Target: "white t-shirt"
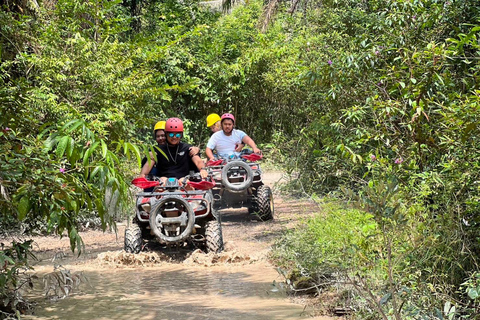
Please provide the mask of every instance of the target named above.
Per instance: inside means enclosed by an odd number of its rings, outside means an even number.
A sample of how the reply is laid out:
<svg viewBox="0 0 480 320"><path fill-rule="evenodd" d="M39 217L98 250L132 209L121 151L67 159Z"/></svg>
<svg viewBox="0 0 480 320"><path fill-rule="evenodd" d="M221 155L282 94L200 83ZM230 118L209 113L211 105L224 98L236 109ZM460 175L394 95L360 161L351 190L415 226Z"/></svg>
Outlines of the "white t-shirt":
<svg viewBox="0 0 480 320"><path fill-rule="evenodd" d="M226 136L222 130L215 133L211 136L206 146L212 150L216 150L218 155L221 157L227 157L231 155L239 155L239 153L235 151L236 144L242 143L242 139L246 136L246 133L240 130L234 129L233 128L231 136Z"/></svg>

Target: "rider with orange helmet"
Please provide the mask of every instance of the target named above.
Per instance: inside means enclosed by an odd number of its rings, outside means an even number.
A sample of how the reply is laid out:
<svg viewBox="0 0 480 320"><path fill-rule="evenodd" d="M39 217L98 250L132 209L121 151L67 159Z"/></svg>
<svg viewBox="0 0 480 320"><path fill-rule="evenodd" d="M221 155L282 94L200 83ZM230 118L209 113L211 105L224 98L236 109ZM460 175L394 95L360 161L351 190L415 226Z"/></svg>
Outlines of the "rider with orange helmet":
<svg viewBox="0 0 480 320"><path fill-rule="evenodd" d="M157 171L156 175L162 177L174 177L179 179L189 174L190 169L193 165L199 170L201 175L203 178L207 177L207 173L204 168L205 166L198 154L192 155L189 152L191 145L181 142L183 135L184 128L182 120L178 118L170 118L166 121L165 128L166 138L167 144L156 146L156 160L154 159L149 163L147 162L142 168L140 176L143 177L150 172L155 164Z"/></svg>

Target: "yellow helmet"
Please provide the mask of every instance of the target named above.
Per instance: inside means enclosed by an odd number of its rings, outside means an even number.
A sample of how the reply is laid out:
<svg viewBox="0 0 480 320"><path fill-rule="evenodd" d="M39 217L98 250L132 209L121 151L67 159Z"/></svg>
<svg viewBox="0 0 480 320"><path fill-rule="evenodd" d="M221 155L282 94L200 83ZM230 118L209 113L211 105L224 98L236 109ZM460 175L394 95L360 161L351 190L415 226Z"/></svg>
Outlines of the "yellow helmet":
<svg viewBox="0 0 480 320"><path fill-rule="evenodd" d="M211 127L212 126L217 122L221 120L220 116L218 114L212 113L213 114L208 115L206 119L207 123L207 127Z"/></svg>
<svg viewBox="0 0 480 320"><path fill-rule="evenodd" d="M160 121L156 123L153 131L155 132L157 130L165 130L166 121Z"/></svg>

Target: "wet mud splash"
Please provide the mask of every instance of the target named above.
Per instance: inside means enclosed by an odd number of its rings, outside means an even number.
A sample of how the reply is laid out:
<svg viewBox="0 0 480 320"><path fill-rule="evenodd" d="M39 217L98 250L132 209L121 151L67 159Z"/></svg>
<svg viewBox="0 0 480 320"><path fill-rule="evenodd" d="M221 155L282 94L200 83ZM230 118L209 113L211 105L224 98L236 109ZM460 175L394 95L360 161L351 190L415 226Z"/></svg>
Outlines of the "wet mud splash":
<svg viewBox="0 0 480 320"><path fill-rule="evenodd" d="M62 267L56 267L53 272L45 274L43 277L43 287L44 295L46 299L55 301L61 299L63 299L71 295L75 292L79 290L80 285L83 283L88 283L88 279L87 279L82 271L74 273L67 269Z"/></svg>
<svg viewBox="0 0 480 320"><path fill-rule="evenodd" d="M257 259L252 258L248 255L242 254L235 251L216 253L209 253L207 254L202 251L197 249L184 261L184 264L190 265L194 264L203 266L208 267L216 265L235 264L246 264L253 263Z"/></svg>
<svg viewBox="0 0 480 320"><path fill-rule="evenodd" d="M101 264L117 267L122 267L127 266L131 267L140 266L149 266L162 265L168 263L182 263L186 265L197 265L207 267L229 264L247 264L255 262L257 258L253 258L248 255L233 251L217 253L206 253L199 249L195 250L195 251L188 253L184 259L176 259L169 255L161 252L142 252L138 254L128 253L122 250L118 251L109 251L101 253L97 256L97 261Z"/></svg>
<svg viewBox="0 0 480 320"><path fill-rule="evenodd" d="M122 250L113 252L109 251L98 254L97 261L106 265L118 267L123 266L146 266L159 265L167 262L171 259L168 256L160 252L142 252L138 254L128 253Z"/></svg>

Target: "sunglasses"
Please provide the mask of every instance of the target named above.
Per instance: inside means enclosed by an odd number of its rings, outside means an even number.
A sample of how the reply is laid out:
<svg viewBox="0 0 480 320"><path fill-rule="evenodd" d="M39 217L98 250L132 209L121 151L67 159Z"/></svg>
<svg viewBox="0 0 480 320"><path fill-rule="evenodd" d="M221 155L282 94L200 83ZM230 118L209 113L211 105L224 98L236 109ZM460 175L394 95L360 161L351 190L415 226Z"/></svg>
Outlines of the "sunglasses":
<svg viewBox="0 0 480 320"><path fill-rule="evenodd" d="M173 137L177 138L181 138L182 134L180 133L168 133L168 136L171 138L175 138Z"/></svg>

